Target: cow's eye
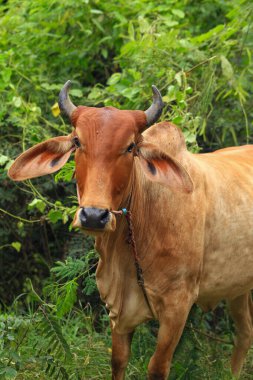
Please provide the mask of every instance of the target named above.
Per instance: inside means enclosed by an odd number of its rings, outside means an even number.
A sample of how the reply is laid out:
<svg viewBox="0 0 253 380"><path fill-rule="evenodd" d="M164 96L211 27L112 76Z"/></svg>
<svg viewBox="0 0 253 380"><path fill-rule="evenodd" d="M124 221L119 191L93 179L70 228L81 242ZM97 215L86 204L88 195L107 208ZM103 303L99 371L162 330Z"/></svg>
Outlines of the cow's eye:
<svg viewBox="0 0 253 380"><path fill-rule="evenodd" d="M131 143L127 148L127 152L130 152L128 153L132 152L133 148L135 147L135 143Z"/></svg>
<svg viewBox="0 0 253 380"><path fill-rule="evenodd" d="M73 142L76 148L79 148L80 146L80 142L77 136L76 135L73 139Z"/></svg>

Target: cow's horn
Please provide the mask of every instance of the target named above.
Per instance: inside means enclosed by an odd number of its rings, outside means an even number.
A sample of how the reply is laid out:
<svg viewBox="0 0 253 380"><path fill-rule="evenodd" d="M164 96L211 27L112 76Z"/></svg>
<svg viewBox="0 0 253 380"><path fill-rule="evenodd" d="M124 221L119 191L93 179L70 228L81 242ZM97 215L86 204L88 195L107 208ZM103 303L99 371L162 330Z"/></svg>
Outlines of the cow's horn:
<svg viewBox="0 0 253 380"><path fill-rule="evenodd" d="M64 113L70 118L74 110L77 108L71 101L68 94L70 86L71 86L71 82L69 79L64 85L59 94L59 99L58 101L60 110Z"/></svg>
<svg viewBox="0 0 253 380"><path fill-rule="evenodd" d="M163 103L161 95L159 91L156 86L152 85L153 98L153 102L152 104L145 112L146 117L147 121L147 126L150 126L156 122L160 116L162 112L162 110L165 104Z"/></svg>

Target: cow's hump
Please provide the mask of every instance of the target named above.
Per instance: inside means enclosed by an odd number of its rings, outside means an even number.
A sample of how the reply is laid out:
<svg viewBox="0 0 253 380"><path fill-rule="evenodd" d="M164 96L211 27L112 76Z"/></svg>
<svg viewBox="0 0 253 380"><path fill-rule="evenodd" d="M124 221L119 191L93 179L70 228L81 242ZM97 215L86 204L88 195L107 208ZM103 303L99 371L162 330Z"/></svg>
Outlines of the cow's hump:
<svg viewBox="0 0 253 380"><path fill-rule="evenodd" d="M156 145L164 152L171 155L175 157L183 151L186 150L186 146L184 137L182 131L176 126L172 123L168 122L160 122L162 123L155 124L145 131L143 134L145 141Z"/></svg>

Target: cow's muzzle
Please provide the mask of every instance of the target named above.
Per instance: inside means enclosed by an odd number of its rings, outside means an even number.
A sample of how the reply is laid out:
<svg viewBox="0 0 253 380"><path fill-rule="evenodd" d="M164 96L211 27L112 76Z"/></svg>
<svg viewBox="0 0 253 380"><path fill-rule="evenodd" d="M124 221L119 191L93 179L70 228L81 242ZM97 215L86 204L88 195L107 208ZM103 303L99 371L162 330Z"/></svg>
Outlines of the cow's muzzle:
<svg viewBox="0 0 253 380"><path fill-rule="evenodd" d="M108 222L109 222L109 218L110 214L108 209L102 209L90 207L88 208L81 208L80 212L79 213L79 217L81 224L82 227L88 229L103 230Z"/></svg>
<svg viewBox="0 0 253 380"><path fill-rule="evenodd" d="M114 214L107 209L103 208L92 207L80 207L77 211L74 218L73 223L73 227L82 229L82 230L91 235L97 236L98 234L106 232L114 231L116 227L116 218Z"/></svg>

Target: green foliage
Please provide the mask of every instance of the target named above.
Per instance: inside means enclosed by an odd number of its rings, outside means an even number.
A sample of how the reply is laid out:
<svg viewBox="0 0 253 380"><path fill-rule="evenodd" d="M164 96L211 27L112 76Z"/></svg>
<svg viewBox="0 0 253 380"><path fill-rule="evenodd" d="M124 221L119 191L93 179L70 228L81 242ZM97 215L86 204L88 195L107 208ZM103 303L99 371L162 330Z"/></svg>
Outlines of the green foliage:
<svg viewBox="0 0 253 380"><path fill-rule="evenodd" d="M28 210L31 210L35 208L39 210L42 214L43 213L46 207L45 201L44 203L43 200L36 198L34 198L33 201L28 204Z"/></svg>
<svg viewBox="0 0 253 380"><path fill-rule="evenodd" d="M1 312L15 300L15 312L20 315L0 313L0 378L21 380L40 379L110 379L109 348L108 318L99 305L95 281L96 256L91 249L93 241L72 231L71 222L77 207L76 189L73 179L74 163L72 159L54 176L49 176L20 184L12 183L7 177L7 171L16 156L29 147L53 136L69 134L72 129L59 114L57 96L64 82L70 78L74 83L70 93L74 103L95 106L111 105L124 109L146 109L150 104L152 83L159 88L167 105L160 120L169 120L180 126L191 151L210 150L229 145L252 142L252 117L253 70L252 57L253 26L252 21L253 3L246 0L213 1L169 0L148 1L144 0L124 1L83 0L78 2L67 0L23 0L9 0L0 2L0 177L0 233L1 285L0 290ZM216 323L210 315L204 318L197 311L186 330L173 362L172 379L230 379L231 375L224 365L230 346L208 338L201 332L215 330L216 334L223 332L222 340L229 340L231 327L224 316ZM128 370L127 379L144 379L148 361L155 347L156 324L138 328L133 344L133 355ZM242 379L251 379L252 366L249 361ZM93 314L85 308L83 315L78 310L91 303Z"/></svg>
<svg viewBox="0 0 253 380"><path fill-rule="evenodd" d="M45 309L41 307L43 318L39 322L39 329L40 333L44 340L43 345L38 351L38 355L42 357L42 361L45 358L46 364L45 374L51 378L60 379L68 379L68 375L66 369L61 364L66 362L71 359L71 355L70 348L67 342L62 333L62 331L57 318L47 313ZM46 343L48 348L46 352L46 357L42 350L45 350L45 345Z"/></svg>
<svg viewBox="0 0 253 380"><path fill-rule="evenodd" d="M43 305L29 317L9 315L1 315L0 322L1 345L0 350L0 369L1 379L31 380L36 379L44 380L62 378L71 380L110 379L110 338L108 332L108 317L104 316L101 321L99 333L95 331L91 312L88 308L84 310L72 313L60 320L51 314L47 306ZM215 380L220 379L229 380L233 378L227 365L231 349L228 330L231 326L222 326L223 333L209 338L197 329L203 324L207 325L215 320L209 313L204 319L196 308L190 317L191 322L189 322L173 360L171 379L192 380ZM127 380L146 380L146 367L156 343L157 324L153 322L146 325L139 326L135 333L132 345L132 353L126 376ZM252 376L250 357L241 378L243 380L250 380ZM220 343L214 340L220 338ZM215 328L219 328L219 322Z"/></svg>
<svg viewBox="0 0 253 380"><path fill-rule="evenodd" d="M71 161L67 162L64 166L55 176L55 181L56 183L60 180L67 182L69 182L72 180L75 168L75 163L72 159Z"/></svg>
<svg viewBox="0 0 253 380"><path fill-rule="evenodd" d="M88 256L85 256L81 259L73 259L72 257L68 257L65 262L60 261L56 262L56 264L51 270L52 273L55 273L57 279L61 280L72 279L78 277L79 277L80 273L81 275L88 269L87 265L88 263L86 257Z"/></svg>
<svg viewBox="0 0 253 380"><path fill-rule="evenodd" d="M70 93L75 103L95 106L113 105L122 109L146 109L151 101L151 84L155 83L160 88L167 105L161 119L170 120L181 127L189 147L193 151L199 151L202 147L212 150L220 146L251 142L252 118L251 95L253 91L252 82L252 3L244 0L216 1L202 1L197 5L189 0L180 0L151 2L136 0L130 5L121 0L108 2L97 0L77 2L67 0L50 3L46 0L38 2L10 0L0 5L1 24L0 33L0 69L2 81L0 81L0 120L2 133L0 144L2 152L0 159L1 189L1 214L7 217L0 220L2 245L11 254L9 242L23 241L19 261L25 254L31 265L33 254L38 252L53 261L59 257L59 245L64 245L66 233L62 233L62 223L66 225L64 231L71 230L71 221L75 212L77 203L75 186L73 182L74 162L70 161L55 177L56 184L52 176L15 185L6 178L6 171L15 156L23 150L49 137L70 132L70 128L59 115L57 97L62 84L69 78L75 83ZM10 269L17 260L6 254L6 264ZM39 243L42 229L49 241L42 247ZM18 221L28 221L32 225L18 228ZM29 242L29 236L33 236L34 241Z"/></svg>
<svg viewBox="0 0 253 380"><path fill-rule="evenodd" d="M100 335L95 332L92 326L92 319L89 311L87 310L77 314L73 314L67 319L61 321L52 314L46 305L42 305L37 311L33 313L30 317L2 315L0 319L0 332L1 336L0 355L0 378L3 380L27 380L38 379L42 380L55 379L78 380L99 379L104 378L105 373L109 379L110 366L109 365L109 352L107 348L108 343L106 336Z"/></svg>
<svg viewBox="0 0 253 380"><path fill-rule="evenodd" d="M58 261L51 271L54 274L57 281L51 282L44 289L44 295L49 297L49 298L55 305L56 314L58 317L62 317L71 311L77 299L78 281L82 284L84 294L88 296L92 295L96 291L96 287L94 275L94 269L97 264L97 259L94 260L95 251L91 250L80 258L76 258L68 257L64 262Z"/></svg>

